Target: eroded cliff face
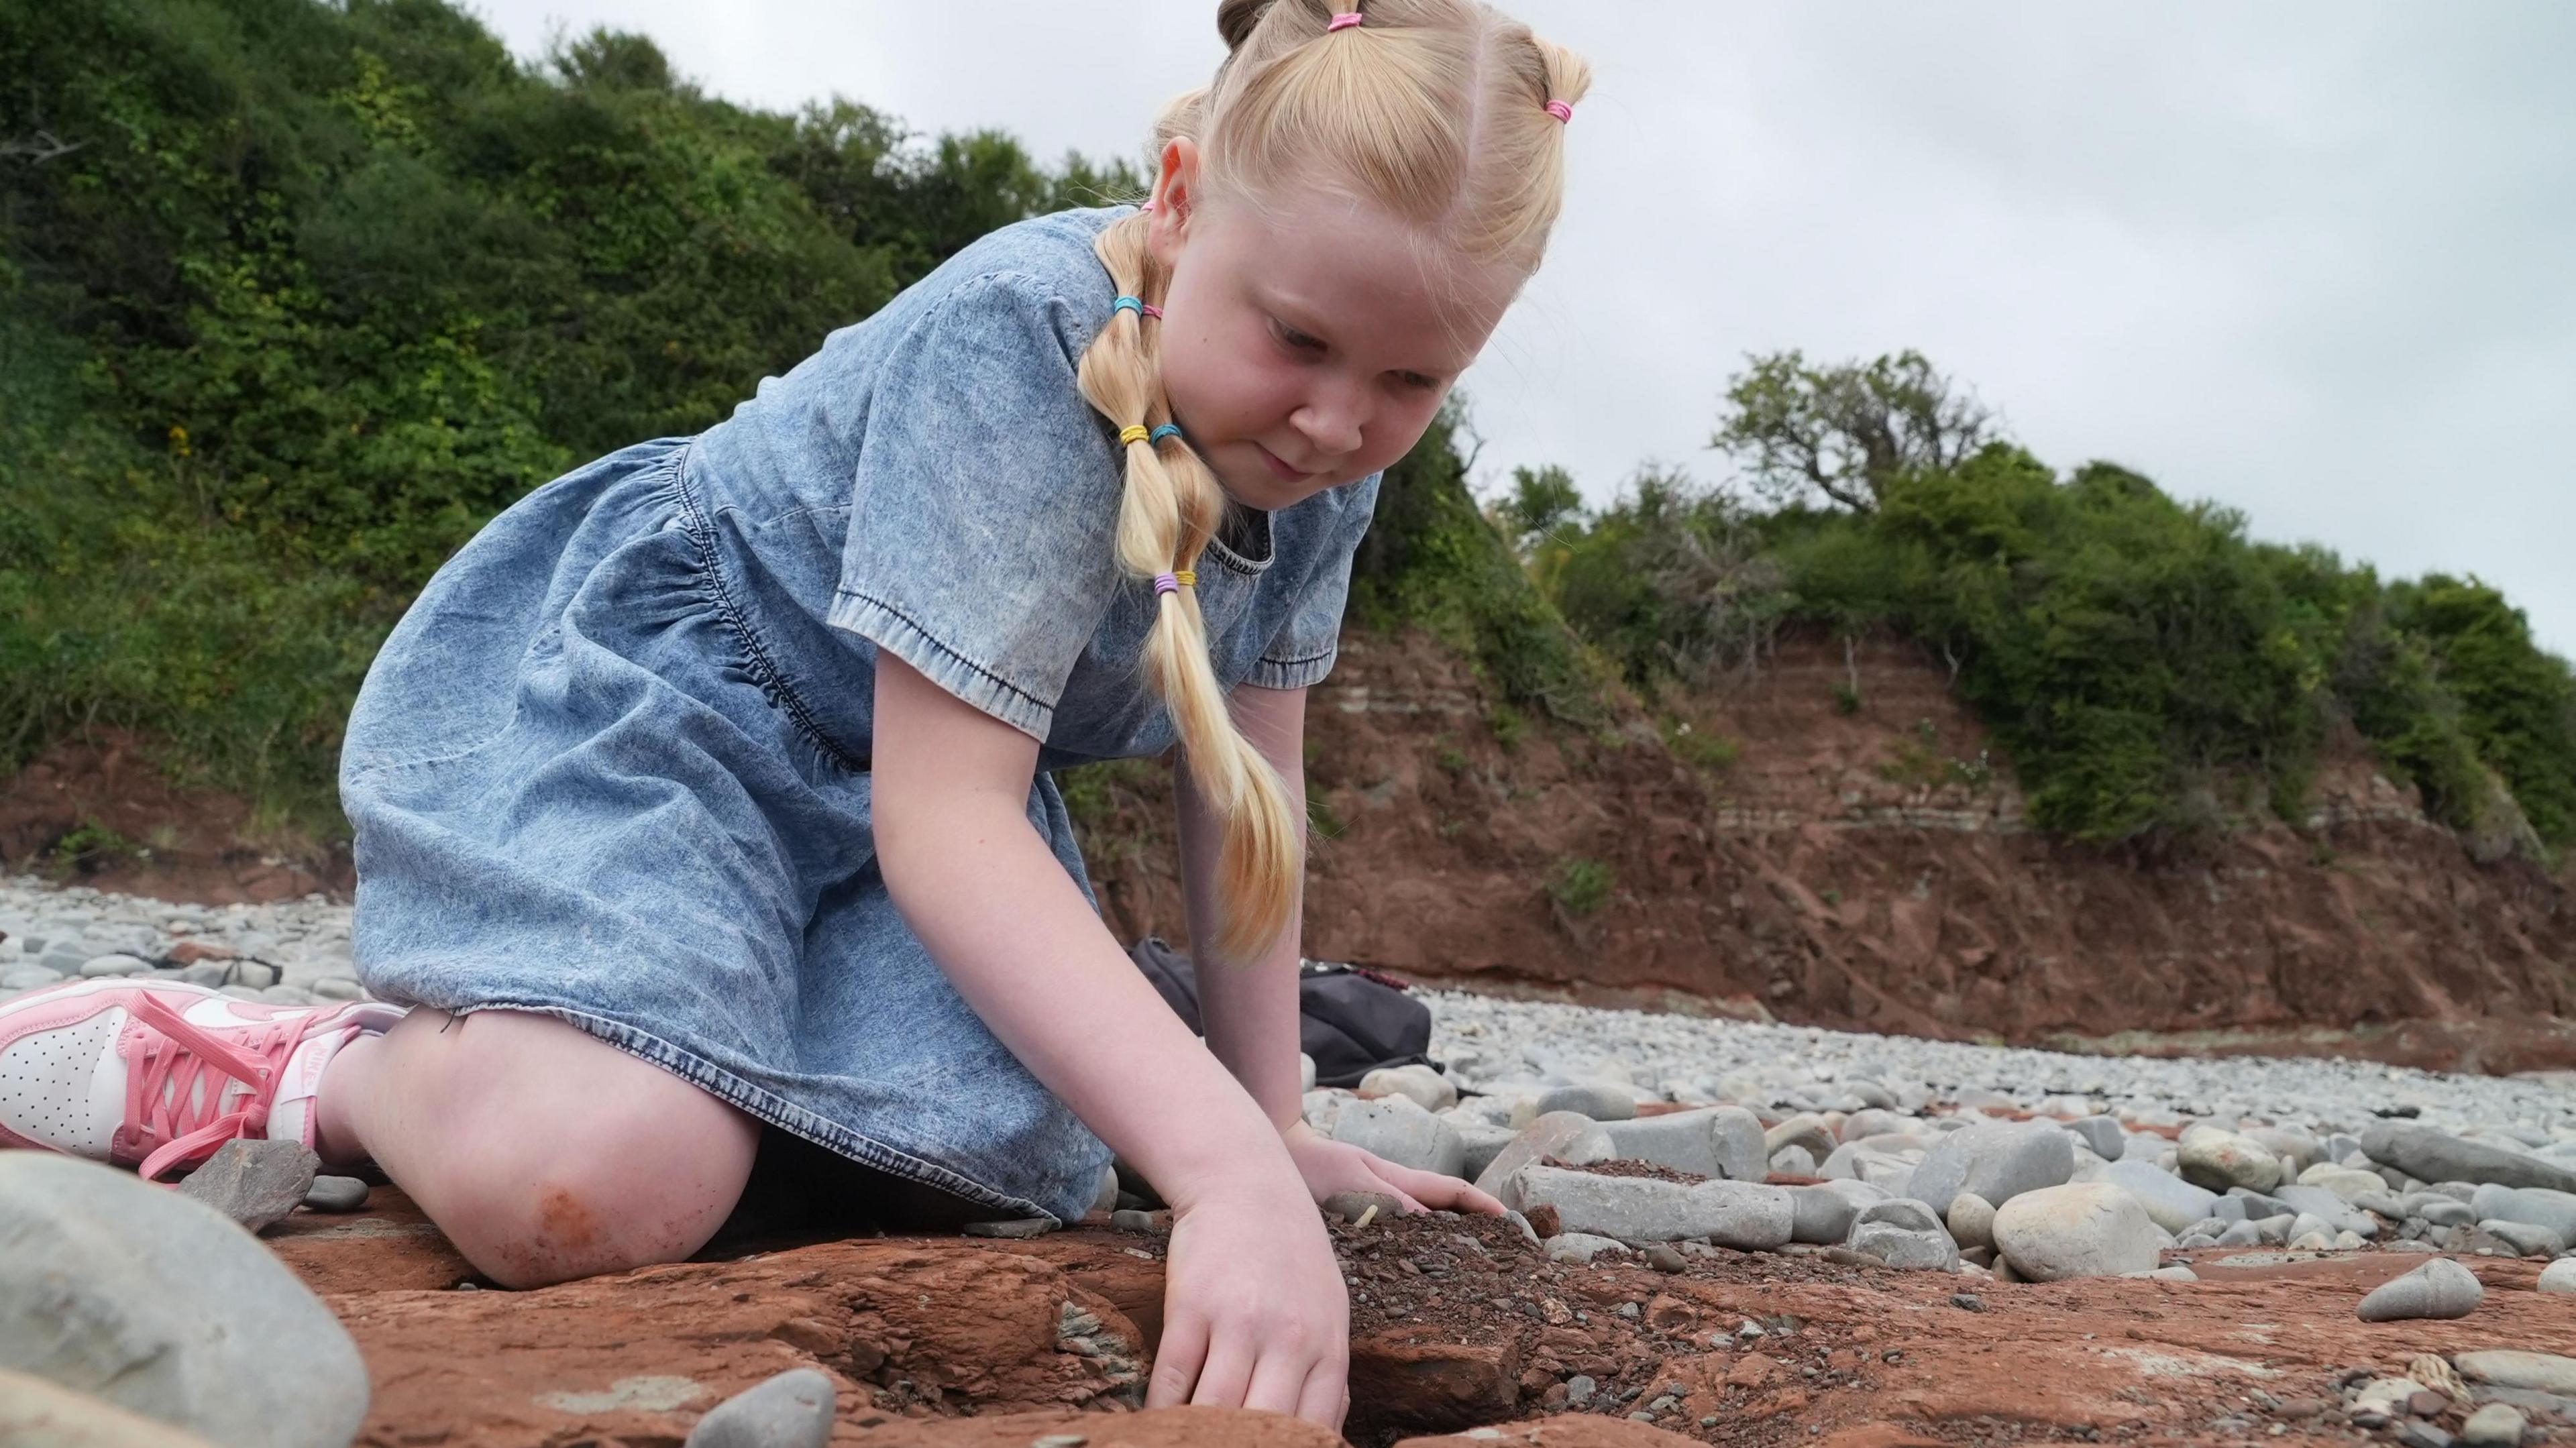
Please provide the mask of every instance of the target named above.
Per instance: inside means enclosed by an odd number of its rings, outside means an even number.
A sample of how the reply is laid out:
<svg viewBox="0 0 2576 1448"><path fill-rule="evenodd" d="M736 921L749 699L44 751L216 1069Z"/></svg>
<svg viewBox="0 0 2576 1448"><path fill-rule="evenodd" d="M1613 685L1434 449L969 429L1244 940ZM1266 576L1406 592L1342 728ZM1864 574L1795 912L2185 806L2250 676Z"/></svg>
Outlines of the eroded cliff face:
<svg viewBox="0 0 2576 1448"><path fill-rule="evenodd" d="M1642 717L1603 738L1515 723L1456 657L1426 639L1354 636L1310 707L1309 777L1324 823L1310 878L1307 953L1480 988L1899 1033L2142 1049L2331 1052L2460 1069L2515 1070L2576 1062L2576 952L2565 886L2527 861L2482 865L2389 781L2357 762L2328 769L2304 829L2253 819L2189 844L2112 851L2046 839L2026 827L2018 792L1938 664L1906 646L1790 642L1754 675L1682 706L1693 735L1726 745L1674 748ZM1087 838L1105 910L1123 935L1184 933L1164 789L1143 771L1120 785Z"/></svg>

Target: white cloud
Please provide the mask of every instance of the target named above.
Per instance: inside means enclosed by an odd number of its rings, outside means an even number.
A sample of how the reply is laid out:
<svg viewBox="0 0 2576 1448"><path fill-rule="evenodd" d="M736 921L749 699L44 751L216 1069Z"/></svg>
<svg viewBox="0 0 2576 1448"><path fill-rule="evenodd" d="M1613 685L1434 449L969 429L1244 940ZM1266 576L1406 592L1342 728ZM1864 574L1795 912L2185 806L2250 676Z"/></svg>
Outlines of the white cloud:
<svg viewBox="0 0 2576 1448"><path fill-rule="evenodd" d="M1647 457L1718 471L1704 446L1725 381L1747 351L1796 346L1827 359L1915 347L1973 383L2040 455L2063 467L2102 456L2247 512L2259 537L2320 542L2390 573L2475 572L2509 591L2556 649L2576 652L2576 575L2558 557L2576 533L2576 471L2558 442L2576 410L2576 94L2562 68L2576 49L2576 9L2547 0L2443 8L2383 0L2115 7L1890 0L1790 6L1705 0L1525 0L1508 8L1592 58L1600 80L1573 127L1571 203L1548 266L1471 379L1489 468L1560 460L1603 497ZM485 14L522 54L537 49L551 21L644 30L714 92L779 109L838 90L932 130L998 125L1041 152L1134 153L1164 98L1202 82L1220 56L1209 0L897 5L874 0L484 0Z"/></svg>

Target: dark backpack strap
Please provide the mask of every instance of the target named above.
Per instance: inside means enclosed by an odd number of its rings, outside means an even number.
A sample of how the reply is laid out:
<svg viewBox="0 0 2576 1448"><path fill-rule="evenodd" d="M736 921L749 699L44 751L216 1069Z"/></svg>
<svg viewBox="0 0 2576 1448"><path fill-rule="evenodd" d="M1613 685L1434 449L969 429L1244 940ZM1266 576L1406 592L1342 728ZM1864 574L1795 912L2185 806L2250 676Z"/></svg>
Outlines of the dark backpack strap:
<svg viewBox="0 0 2576 1448"><path fill-rule="evenodd" d="M1194 1034L1203 1032L1195 980L1195 966L1191 958L1157 936L1149 936L1131 948L1130 956L1142 973L1166 1002Z"/></svg>

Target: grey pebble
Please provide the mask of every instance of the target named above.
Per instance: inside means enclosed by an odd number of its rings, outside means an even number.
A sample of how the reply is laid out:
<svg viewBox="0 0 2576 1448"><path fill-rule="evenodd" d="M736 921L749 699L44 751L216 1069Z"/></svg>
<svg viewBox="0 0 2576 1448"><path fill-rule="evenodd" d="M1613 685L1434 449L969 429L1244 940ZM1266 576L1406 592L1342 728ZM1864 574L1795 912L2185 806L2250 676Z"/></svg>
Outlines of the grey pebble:
<svg viewBox="0 0 2576 1448"><path fill-rule="evenodd" d="M130 954L112 953L93 957L83 962L79 968L79 974L84 978L122 977L149 972L152 968L151 963Z"/></svg>
<svg viewBox="0 0 2576 1448"><path fill-rule="evenodd" d="M2486 1291L2476 1275L2448 1257L2436 1257L2398 1278L2390 1280L2368 1294L2356 1308L2360 1320L2368 1322L2426 1319L2454 1319L2466 1316L2482 1303Z"/></svg>
<svg viewBox="0 0 2576 1448"><path fill-rule="evenodd" d="M285 1217L304 1201L315 1182L320 1158L296 1140L236 1140L225 1143L179 1185L180 1193L217 1210L254 1233Z"/></svg>
<svg viewBox="0 0 2576 1448"><path fill-rule="evenodd" d="M686 1439L685 1448L824 1448L832 1436L838 1397L830 1377L812 1368L798 1368L777 1375L724 1401L700 1419Z"/></svg>
<svg viewBox="0 0 2576 1448"><path fill-rule="evenodd" d="M1041 1217L968 1223L961 1228L962 1234L970 1237L1004 1239L1025 1239L1034 1238L1057 1230L1060 1225L1054 1218Z"/></svg>
<svg viewBox="0 0 2576 1448"><path fill-rule="evenodd" d="M304 1197L304 1206L316 1211L339 1213L360 1211L366 1206L370 1192L369 1184L361 1179L339 1176L317 1175Z"/></svg>
<svg viewBox="0 0 2576 1448"><path fill-rule="evenodd" d="M226 1219L185 1195L141 1182L133 1173L46 1151L0 1151L0 1239L12 1245L0 1258L0 1363L114 1365L84 1379L98 1397L188 1429L210 1443L268 1445L272 1448L347 1448L365 1417L370 1395L368 1374L356 1347L336 1318L271 1251Z"/></svg>

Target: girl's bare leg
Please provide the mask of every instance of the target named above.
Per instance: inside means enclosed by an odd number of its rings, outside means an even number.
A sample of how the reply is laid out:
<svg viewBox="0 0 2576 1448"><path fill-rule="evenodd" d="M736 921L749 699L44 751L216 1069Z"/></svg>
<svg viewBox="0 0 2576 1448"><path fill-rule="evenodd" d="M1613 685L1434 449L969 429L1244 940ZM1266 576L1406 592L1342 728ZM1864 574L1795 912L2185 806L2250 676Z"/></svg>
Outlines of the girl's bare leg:
<svg viewBox="0 0 2576 1448"><path fill-rule="evenodd" d="M756 1121L678 1076L548 1016L496 1009L459 1017L419 1008L385 1034L354 1040L331 1061L319 1094L318 1143L326 1160L372 1159L421 1206L470 1262L497 1283L527 1287L683 1259L705 1244L733 1209L752 1167L759 1131Z"/></svg>

